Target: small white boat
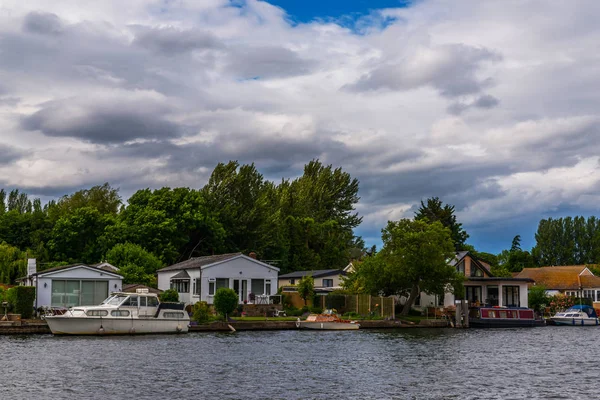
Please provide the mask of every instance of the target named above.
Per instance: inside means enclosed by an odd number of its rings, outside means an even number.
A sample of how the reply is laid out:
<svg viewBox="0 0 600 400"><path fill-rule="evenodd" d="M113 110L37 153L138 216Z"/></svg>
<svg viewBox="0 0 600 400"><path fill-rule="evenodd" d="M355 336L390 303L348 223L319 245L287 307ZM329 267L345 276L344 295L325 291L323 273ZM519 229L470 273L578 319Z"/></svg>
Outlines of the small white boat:
<svg viewBox="0 0 600 400"><path fill-rule="evenodd" d="M555 315L550 318L553 324L558 325L580 326L599 325L599 320L595 311L595 309L587 305L575 305L563 312L556 313Z"/></svg>
<svg viewBox="0 0 600 400"><path fill-rule="evenodd" d="M325 310L325 312L321 314L310 314L305 321L297 320L296 326L301 329L326 330L356 330L360 328L360 325L354 321L347 320L343 320L332 310Z"/></svg>
<svg viewBox="0 0 600 400"><path fill-rule="evenodd" d="M147 289L138 289L136 293L113 293L98 306L79 306L71 308L61 315L44 316L53 335L101 335L124 334L177 333L187 333L189 328L189 315L184 309L184 303L160 303L157 294L149 293Z"/></svg>

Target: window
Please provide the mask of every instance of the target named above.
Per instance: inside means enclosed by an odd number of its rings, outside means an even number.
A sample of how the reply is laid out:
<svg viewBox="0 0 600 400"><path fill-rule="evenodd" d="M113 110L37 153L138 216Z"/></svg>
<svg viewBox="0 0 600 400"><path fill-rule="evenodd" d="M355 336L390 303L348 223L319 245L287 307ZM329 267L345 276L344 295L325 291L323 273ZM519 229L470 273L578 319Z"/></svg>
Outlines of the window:
<svg viewBox="0 0 600 400"><path fill-rule="evenodd" d="M148 297L147 300L147 306L150 307L157 307L158 305L158 299L155 297Z"/></svg>
<svg viewBox="0 0 600 400"><path fill-rule="evenodd" d="M221 288L229 288L229 278L217 278L216 281L216 290L220 289Z"/></svg>
<svg viewBox="0 0 600 400"><path fill-rule="evenodd" d="M141 296L143 297L139 297L139 306L142 307L146 307L147 305L147 297Z"/></svg>
<svg viewBox="0 0 600 400"><path fill-rule="evenodd" d="M201 278L195 278L193 284L193 294L198 295L202 294L201 293Z"/></svg>
<svg viewBox="0 0 600 400"><path fill-rule="evenodd" d="M512 306L516 307L520 306L519 291L519 286L503 286L503 306Z"/></svg>
<svg viewBox="0 0 600 400"><path fill-rule="evenodd" d="M323 287L333 287L333 279L324 279L322 280L323 284Z"/></svg>
<svg viewBox="0 0 600 400"><path fill-rule="evenodd" d="M173 279L175 280L171 280L171 289L175 289L178 293L189 293L189 289L190 281L189 279Z"/></svg>
<svg viewBox="0 0 600 400"><path fill-rule="evenodd" d="M111 316L118 317L128 317L130 314L131 313L127 310L115 310L111 311Z"/></svg>
<svg viewBox="0 0 600 400"><path fill-rule="evenodd" d="M592 290L584 290L583 293L583 297L586 298L592 299L593 302L594 296L594 291Z"/></svg>
<svg viewBox="0 0 600 400"><path fill-rule="evenodd" d="M88 316L100 316L100 317L109 315L108 314L108 311L104 310L88 310L86 314Z"/></svg>
<svg viewBox="0 0 600 400"><path fill-rule="evenodd" d="M466 300L470 303L481 303L482 293L482 287L480 286L465 286L465 290Z"/></svg>
<svg viewBox="0 0 600 400"><path fill-rule="evenodd" d="M124 302L123 302L122 306L132 306L137 307L138 305L138 297L136 296L131 296Z"/></svg>
<svg viewBox="0 0 600 400"><path fill-rule="evenodd" d="M102 303L108 296L108 281L80 280L52 280L51 297L51 306L68 307L87 305L97 305Z"/></svg>
<svg viewBox="0 0 600 400"><path fill-rule="evenodd" d="M289 280L289 282L291 285L295 285L295 279L293 278Z"/></svg>
<svg viewBox="0 0 600 400"><path fill-rule="evenodd" d="M265 293L266 295L270 295L271 293L271 280L269 279L267 280L265 280Z"/></svg>
<svg viewBox="0 0 600 400"><path fill-rule="evenodd" d="M215 293L215 282L213 281L209 281L209 291L208 295L213 296Z"/></svg>
<svg viewBox="0 0 600 400"><path fill-rule="evenodd" d="M184 313L182 312L165 312L163 315L164 318L175 318L179 319L184 317Z"/></svg>
<svg viewBox="0 0 600 400"><path fill-rule="evenodd" d="M463 259L457 266L457 272L462 275L464 276L465 274L465 264Z"/></svg>
<svg viewBox="0 0 600 400"><path fill-rule="evenodd" d="M261 295L265 292L264 279L252 279L251 282L251 293L255 294L256 295Z"/></svg>
<svg viewBox="0 0 600 400"><path fill-rule="evenodd" d="M483 273L482 270L477 267L473 265L472 266L470 275L472 276L470 277L483 277Z"/></svg>

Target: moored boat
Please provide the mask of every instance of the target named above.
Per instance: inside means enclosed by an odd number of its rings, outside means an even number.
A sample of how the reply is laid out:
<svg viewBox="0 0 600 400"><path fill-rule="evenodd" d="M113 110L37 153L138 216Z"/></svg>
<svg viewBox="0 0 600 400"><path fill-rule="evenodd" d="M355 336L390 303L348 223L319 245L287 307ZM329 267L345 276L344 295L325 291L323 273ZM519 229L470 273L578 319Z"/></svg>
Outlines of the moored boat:
<svg viewBox="0 0 600 400"><path fill-rule="evenodd" d="M360 328L360 325L356 321L344 320L339 317L333 310L326 310L321 314L311 314L302 322L299 318L295 325L301 329L326 330L356 330Z"/></svg>
<svg viewBox="0 0 600 400"><path fill-rule="evenodd" d="M593 307L586 305L575 305L563 312L556 313L555 315L550 318L551 322L555 325L582 326L596 326L600 324L595 310Z"/></svg>
<svg viewBox="0 0 600 400"><path fill-rule="evenodd" d="M469 326L477 328L496 328L529 327L540 326L544 325L544 321L535 318L535 314L532 309L521 307L474 307L470 309L469 318Z"/></svg>
<svg viewBox="0 0 600 400"><path fill-rule="evenodd" d="M184 303L160 303L157 294L149 293L147 289L138 289L137 293L123 293L119 292L113 293L98 306L84 306L72 307L63 314L46 316L45 319L52 333L56 335L102 335L125 334L176 333L187 333L189 328L189 315L184 309Z"/></svg>

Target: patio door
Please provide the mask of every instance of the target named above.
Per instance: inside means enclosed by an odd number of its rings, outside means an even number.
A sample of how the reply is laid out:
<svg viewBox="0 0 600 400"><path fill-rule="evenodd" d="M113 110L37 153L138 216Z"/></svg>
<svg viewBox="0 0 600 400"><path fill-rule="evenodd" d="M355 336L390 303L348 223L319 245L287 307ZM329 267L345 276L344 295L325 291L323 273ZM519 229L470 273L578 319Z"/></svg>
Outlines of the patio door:
<svg viewBox="0 0 600 400"><path fill-rule="evenodd" d="M247 300L248 293L248 289L247 280L243 279L235 279L233 283L233 288L234 290L238 295L239 302L241 303L245 300Z"/></svg>

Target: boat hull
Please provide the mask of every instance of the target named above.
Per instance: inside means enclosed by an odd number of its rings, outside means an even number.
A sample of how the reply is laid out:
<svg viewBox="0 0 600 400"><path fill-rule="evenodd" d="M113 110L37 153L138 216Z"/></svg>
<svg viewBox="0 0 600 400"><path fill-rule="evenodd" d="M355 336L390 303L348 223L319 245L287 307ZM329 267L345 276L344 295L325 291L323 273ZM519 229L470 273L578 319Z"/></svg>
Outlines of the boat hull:
<svg viewBox="0 0 600 400"><path fill-rule="evenodd" d="M552 317L551 320L554 325L573 326L598 326L599 322L598 318L579 318L557 317Z"/></svg>
<svg viewBox="0 0 600 400"><path fill-rule="evenodd" d="M183 320L171 319L143 318L112 318L108 317L98 318L87 317L85 318L79 318L60 316L50 316L45 318L48 325L53 334L58 335L115 335L148 334L185 333L189 332L188 321Z"/></svg>
<svg viewBox="0 0 600 400"><path fill-rule="evenodd" d="M510 320L488 319L475 319L469 318L469 326L475 328L508 328L529 327L544 326L545 322L542 320Z"/></svg>
<svg viewBox="0 0 600 400"><path fill-rule="evenodd" d="M298 328L302 329L323 330L356 330L360 328L360 325L355 323L337 322L321 322L317 321L313 322L302 321L297 323Z"/></svg>

